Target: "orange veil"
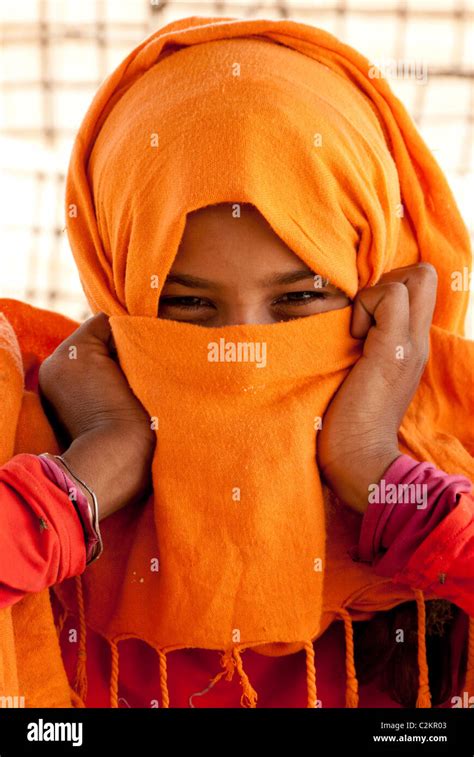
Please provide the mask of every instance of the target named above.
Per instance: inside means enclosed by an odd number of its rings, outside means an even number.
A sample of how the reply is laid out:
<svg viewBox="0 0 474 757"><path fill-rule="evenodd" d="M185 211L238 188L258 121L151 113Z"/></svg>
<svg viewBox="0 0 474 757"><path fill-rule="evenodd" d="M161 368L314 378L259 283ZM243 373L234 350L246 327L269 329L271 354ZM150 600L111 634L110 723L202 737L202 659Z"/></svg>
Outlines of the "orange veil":
<svg viewBox="0 0 474 757"><path fill-rule="evenodd" d="M152 467L153 495L143 506L126 508L102 522L105 553L80 576L54 588L65 612L79 612L82 628L74 705L86 698L85 625L107 637L112 655L111 703L116 706L120 641L133 636L146 640L160 656L163 706L167 706L166 659L175 649L197 647L222 650L223 674L241 676L243 706L256 706L257 695L243 670L246 647L272 656L307 650L308 707L316 706L316 664L312 643L336 617L344 621L347 647L347 707L357 706L357 680L353 662L352 623L411 599L418 601L420 686L417 706L430 706L424 635L424 598L419 590L376 575L368 565L353 562L347 550L357 542L361 518L334 498L322 484L316 464L317 428L329 401L360 354L361 344L349 336L350 308L285 323L206 328L156 318L159 295L178 248L189 211L219 202L254 204L276 232L307 265L353 297L359 288L376 283L383 272L423 260L433 263L439 274L439 292L431 333L431 355L421 383L400 428L400 450L450 471L473 477L470 379L460 367L473 346L462 335L469 293L452 289L452 273L471 265L468 234L442 172L384 78L369 77L370 62L326 32L298 22L194 17L170 23L143 41L101 85L79 129L69 166L66 197L67 232L86 296L94 312L108 313L123 371L154 423L158 441ZM52 313L35 311L36 339L28 341L28 314L23 307L0 300L0 308L7 317L4 357L10 368L9 408L16 432L3 447L3 461L19 451L59 451L38 401L23 391L17 356L39 362L74 326ZM5 670L20 665L26 682L33 657L58 654L57 639L19 660L12 629L36 597L28 597L0 616L8 634L2 649ZM265 345L266 364L258 367L252 359L209 361L209 348L222 338L229 345ZM34 701L55 701L45 682L35 687ZM474 641L469 653L470 676L474 665ZM41 616L50 619L47 599Z"/></svg>

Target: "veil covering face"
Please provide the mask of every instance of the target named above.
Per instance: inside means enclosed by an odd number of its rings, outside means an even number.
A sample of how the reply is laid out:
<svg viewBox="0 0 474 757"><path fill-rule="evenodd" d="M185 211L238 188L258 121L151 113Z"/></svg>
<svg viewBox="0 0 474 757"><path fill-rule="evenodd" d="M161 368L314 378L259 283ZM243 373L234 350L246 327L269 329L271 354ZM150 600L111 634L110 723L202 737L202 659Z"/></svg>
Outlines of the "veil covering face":
<svg viewBox="0 0 474 757"><path fill-rule="evenodd" d="M425 599L436 597L394 579L376 575L369 565L353 561L348 551L357 543L361 517L339 502L322 483L316 460L319 427L329 402L360 355L363 343L350 337L350 307L288 322L209 328L157 318L159 295L178 251L188 212L217 203L231 203L237 216L241 203L251 203L302 261L353 298L360 288L375 284L385 271L427 260L438 270L439 292L430 336L431 353L422 381L399 430L400 449L416 459L430 461L446 471L473 477L472 398L463 364L473 347L462 335L469 293L452 288L453 274L470 268L469 237L445 178L402 105L366 58L328 33L295 21L193 17L169 23L142 42L101 85L78 131L67 176L66 209L68 238L91 310L108 313L122 369L132 389L149 414L158 438L152 466L153 495L142 505L127 507L101 522L105 553L80 576L54 588L65 612L79 612L83 630L87 625L109 640L115 665L112 702L117 702L119 641L135 637L145 640L160 654L162 698L167 707L166 655L184 647L222 650L223 675L241 675L243 705L255 706L258 697L244 671L241 653L247 648L272 656L307 650L308 706L316 706L314 642L336 617L344 620L347 644L347 706L357 706L357 686L352 657L352 623L415 598L422 619ZM422 622L419 626L420 707L430 705ZM85 633L81 634L77 694L85 699ZM258 366L251 354L264 344L266 363ZM210 351L223 343L219 361L210 360Z"/></svg>

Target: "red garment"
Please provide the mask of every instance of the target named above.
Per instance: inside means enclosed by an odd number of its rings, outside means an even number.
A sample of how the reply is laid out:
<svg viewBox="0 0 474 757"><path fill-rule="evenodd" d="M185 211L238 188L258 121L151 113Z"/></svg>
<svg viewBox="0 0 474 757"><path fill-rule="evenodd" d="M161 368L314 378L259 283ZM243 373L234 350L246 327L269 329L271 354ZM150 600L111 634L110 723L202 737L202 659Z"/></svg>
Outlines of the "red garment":
<svg viewBox="0 0 474 757"><path fill-rule="evenodd" d="M384 474L385 485L410 486L425 486L427 503L420 502L419 508L404 501L380 504L376 500L370 503L362 521L359 544L353 551L352 556L371 563L376 574L395 578L396 582L416 586L426 591L430 590L461 607L468 615L474 615L473 506L472 484L466 477L459 475L450 475L438 469L431 463L415 461L407 455L401 455ZM443 523L442 529L438 528Z"/></svg>
<svg viewBox="0 0 474 757"><path fill-rule="evenodd" d="M37 591L83 572L85 565L84 535L79 518L66 493L47 476L41 459L33 455L22 454L16 456L0 469L0 498L2 505L2 527L0 531L0 607L11 605L28 592ZM474 536L474 496L462 492L458 503L447 516L442 507L440 523L431 516L432 531L412 553L407 566L397 565L397 581L430 588L473 614ZM246 649L244 659L246 672L259 695L259 707L306 707L305 652L279 658L267 657ZM158 656L145 642L129 639L119 642L120 664L119 698L122 707L156 707L160 702ZM168 655L168 684L172 706L189 707L189 696L205 689L220 670L220 652L193 649L176 651ZM322 707L343 707L345 699L345 643L342 622L335 622L315 643L319 699ZM88 629L87 639L88 707L109 707L110 653L106 641ZM229 682L223 678L208 692L191 700L195 707L239 707L241 691L238 677ZM78 626L70 616L66 622L61 637L61 648L69 680L74 683L78 644L70 640L69 630ZM360 686L360 707L400 707L373 682ZM440 584L437 572L441 568L449 579ZM364 518L377 524L371 510ZM461 646L462 629L459 623L456 629ZM20 542L14 536L20 532L26 535ZM387 551L394 549L396 533ZM439 500L439 491L430 505Z"/></svg>
<svg viewBox="0 0 474 757"><path fill-rule="evenodd" d="M415 550L433 530L458 504L457 494L470 492L472 485L466 477L459 475L450 475L436 468L433 464L426 462L417 462L407 455L400 455L385 473L370 501L362 522L359 544L359 558L373 564L379 575L392 576L402 567L404 567ZM397 540L397 550L389 549ZM391 488L395 489L396 499Z"/></svg>
<svg viewBox="0 0 474 757"><path fill-rule="evenodd" d="M1 513L0 538L0 608L7 607L18 601L27 593L39 592L69 577L80 574L85 570L85 549L82 525L69 497L52 481L44 474L40 459L36 455L23 454L15 456L0 469L0 491Z"/></svg>

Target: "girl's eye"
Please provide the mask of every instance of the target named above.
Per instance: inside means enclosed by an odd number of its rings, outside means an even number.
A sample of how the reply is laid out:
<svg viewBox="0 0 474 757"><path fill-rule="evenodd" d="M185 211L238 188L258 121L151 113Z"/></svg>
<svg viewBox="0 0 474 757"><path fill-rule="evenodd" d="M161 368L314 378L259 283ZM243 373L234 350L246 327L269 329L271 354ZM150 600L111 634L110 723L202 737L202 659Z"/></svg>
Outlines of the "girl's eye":
<svg viewBox="0 0 474 757"><path fill-rule="evenodd" d="M326 292L316 291L298 291L296 292L290 292L277 300L276 300L274 304L278 304L282 303L285 305L304 305L316 300L322 300L327 299L330 295Z"/></svg>
<svg viewBox="0 0 474 757"><path fill-rule="evenodd" d="M195 310L204 307L213 307L209 302L199 297L185 296L180 297L176 296L174 297L165 297L160 299L160 306L169 306L182 309Z"/></svg>

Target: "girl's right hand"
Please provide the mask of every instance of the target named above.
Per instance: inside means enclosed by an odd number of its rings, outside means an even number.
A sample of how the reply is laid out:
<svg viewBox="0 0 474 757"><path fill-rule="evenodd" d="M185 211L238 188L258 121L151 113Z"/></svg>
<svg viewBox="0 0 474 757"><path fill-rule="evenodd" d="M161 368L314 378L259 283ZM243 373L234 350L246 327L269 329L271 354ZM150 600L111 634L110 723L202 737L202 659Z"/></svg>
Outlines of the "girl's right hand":
<svg viewBox="0 0 474 757"><path fill-rule="evenodd" d="M148 414L133 393L114 355L116 351L107 315L101 312L87 320L66 339L57 348L40 366L39 375L40 396L47 414L58 431L67 437L70 446L62 455L72 469L96 493L101 519L143 495L149 484L151 463L156 439Z"/></svg>

